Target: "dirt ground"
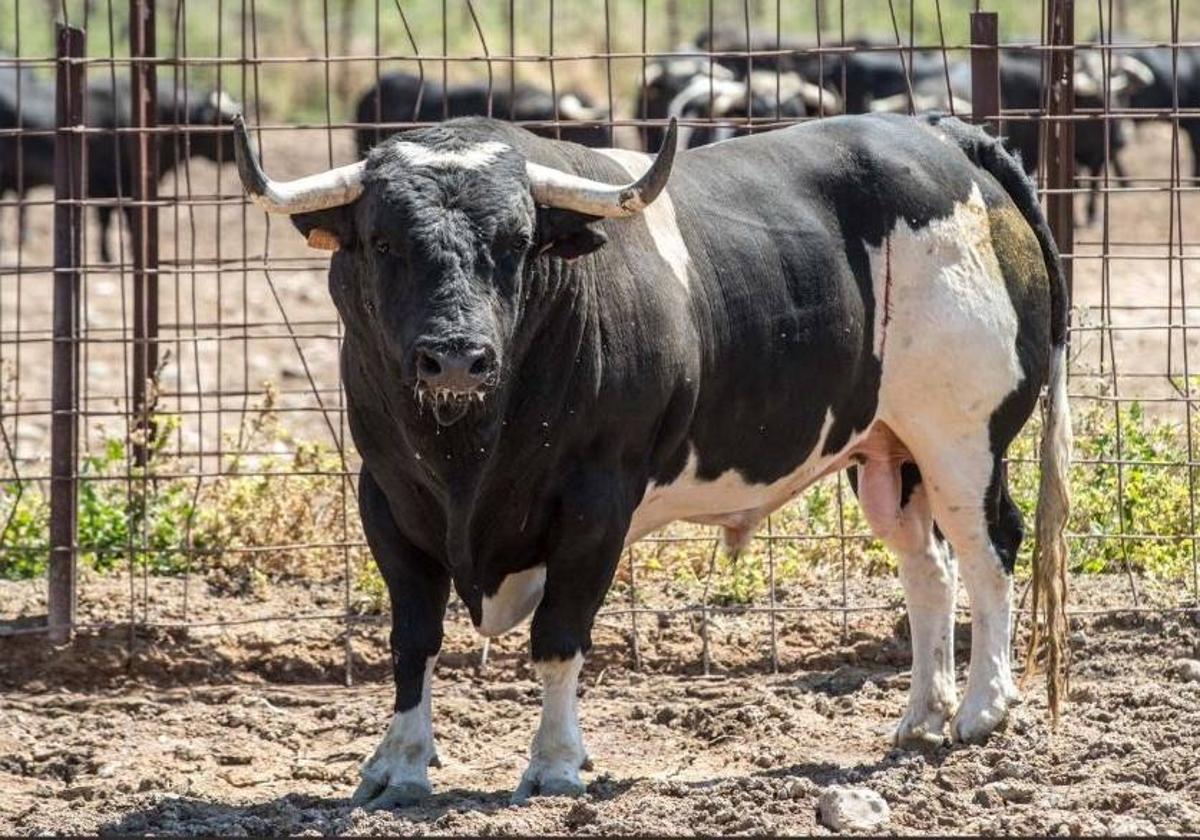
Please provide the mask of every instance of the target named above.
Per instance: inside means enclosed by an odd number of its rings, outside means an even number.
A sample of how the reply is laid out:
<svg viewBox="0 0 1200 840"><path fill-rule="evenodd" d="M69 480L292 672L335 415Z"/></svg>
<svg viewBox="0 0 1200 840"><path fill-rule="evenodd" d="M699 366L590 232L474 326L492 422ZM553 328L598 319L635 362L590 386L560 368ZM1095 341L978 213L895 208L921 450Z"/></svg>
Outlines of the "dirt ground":
<svg viewBox="0 0 1200 840"><path fill-rule="evenodd" d="M984 746L946 746L924 753L892 749L886 736L905 703L909 650L898 610L851 614L845 638L838 615L794 612L778 618L780 673L769 672L766 635L750 616L721 616L712 625L713 676L700 675L695 616L643 616L639 639L642 670L634 671L626 623L613 617L602 622L584 674L580 700L584 736L595 765L582 800L535 799L525 806L508 805L538 719L539 697L518 631L494 644L486 668L480 668L478 639L455 611L434 683L434 724L443 766L430 772L436 794L426 805L382 814L348 806L359 766L381 738L391 705L385 628L374 622L356 625L352 642L355 685L343 685L344 626L335 621L253 623L181 630L153 627L138 634L130 660L127 627L86 631L75 647L49 653L37 637L4 638L0 675L0 833L295 834L299 833L568 834L821 833L814 810L819 791L833 783L867 787L883 796L891 806L890 833L1200 833L1200 682L1186 682L1176 662L1200 656L1200 614L1116 615L1074 621L1071 701L1056 732L1049 732L1040 684L1031 687L1007 726ZM315 597L308 589L279 585L260 603L192 592L193 617L233 621L300 612ZM129 598L126 582L109 580L90 588L89 616L117 617ZM1073 603L1083 610L1121 602L1122 580L1094 579L1077 584ZM880 578L853 583L857 603L896 603L896 581ZM3 583L0 599L23 614L41 609L38 586ZM1181 606L1185 591L1145 589L1146 604ZM815 584L802 603L828 603L836 587ZM959 624L960 682L970 641L965 614ZM150 581L160 601L178 582Z"/></svg>

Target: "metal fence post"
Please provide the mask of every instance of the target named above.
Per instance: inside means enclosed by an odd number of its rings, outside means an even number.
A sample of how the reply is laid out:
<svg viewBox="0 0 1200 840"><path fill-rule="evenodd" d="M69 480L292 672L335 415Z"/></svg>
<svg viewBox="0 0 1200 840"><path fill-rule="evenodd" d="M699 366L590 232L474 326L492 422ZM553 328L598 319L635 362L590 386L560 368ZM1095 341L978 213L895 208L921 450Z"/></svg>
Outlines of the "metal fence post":
<svg viewBox="0 0 1200 840"><path fill-rule="evenodd" d="M137 465L144 465L150 439L154 432L151 414L153 397L148 394L148 384L155 373L158 362L158 210L156 206L159 163L157 134L153 130L157 124L156 66L152 60L156 53L154 0L130 0L130 40L131 58L132 124L136 131L131 140L130 160L133 174L131 196L133 203L131 238L133 249L133 286L134 320L132 407L138 415L137 426L140 434L135 437L134 455Z"/></svg>
<svg viewBox="0 0 1200 840"><path fill-rule="evenodd" d="M1049 0L1047 30L1050 49L1046 93L1046 112L1048 119L1043 120L1045 158L1046 162L1047 218L1060 251L1066 256L1074 253L1073 193L1075 170L1075 125L1071 119L1074 103L1074 0ZM1073 258L1064 258L1064 270L1068 286L1068 298L1073 300Z"/></svg>
<svg viewBox="0 0 1200 840"><path fill-rule="evenodd" d="M998 46L998 13L977 11L970 13L971 45L972 117L976 124L983 126L989 133L996 135L1000 133L1000 60Z"/></svg>
<svg viewBox="0 0 1200 840"><path fill-rule="evenodd" d="M55 171L53 314L50 522L49 532L48 619L51 640L58 643L70 640L75 616L76 574L78 409L81 263L82 251L84 134L79 130L83 123L84 65L76 60L85 57L85 31L79 28L61 25L57 27Z"/></svg>

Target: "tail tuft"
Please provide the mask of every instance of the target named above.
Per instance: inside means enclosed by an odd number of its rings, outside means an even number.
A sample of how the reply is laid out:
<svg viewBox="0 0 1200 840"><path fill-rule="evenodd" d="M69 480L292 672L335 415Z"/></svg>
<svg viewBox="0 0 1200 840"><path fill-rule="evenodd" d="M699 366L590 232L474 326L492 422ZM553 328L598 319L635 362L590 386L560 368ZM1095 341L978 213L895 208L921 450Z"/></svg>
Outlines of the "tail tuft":
<svg viewBox="0 0 1200 840"><path fill-rule="evenodd" d="M1032 603L1032 624L1026 658L1025 679L1037 672L1039 658L1043 658L1047 679L1048 701L1053 720L1057 724L1061 702L1069 687L1069 655L1066 611L1067 583L1067 550L1065 531L1069 514L1069 469L1072 445L1071 419L1066 387L1066 345L1053 347L1043 419L1043 433L1040 456L1041 474L1035 520L1035 540L1033 556Z"/></svg>

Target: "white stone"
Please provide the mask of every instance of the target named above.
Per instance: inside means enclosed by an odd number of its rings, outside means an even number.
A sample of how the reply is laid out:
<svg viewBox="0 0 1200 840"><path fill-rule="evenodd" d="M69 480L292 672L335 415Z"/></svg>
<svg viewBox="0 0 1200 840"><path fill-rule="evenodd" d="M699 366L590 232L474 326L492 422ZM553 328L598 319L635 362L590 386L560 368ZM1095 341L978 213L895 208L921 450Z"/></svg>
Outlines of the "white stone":
<svg viewBox="0 0 1200 840"><path fill-rule="evenodd" d="M1116 818L1108 828L1108 835L1116 837L1147 836L1155 836L1159 834L1157 827L1150 821L1127 815L1123 815Z"/></svg>
<svg viewBox="0 0 1200 840"><path fill-rule="evenodd" d="M1176 664L1176 671L1181 679L1185 682L1200 682L1200 660L1188 659L1181 659Z"/></svg>
<svg viewBox="0 0 1200 840"><path fill-rule="evenodd" d="M823 790L818 800L818 810L820 822L827 827L835 831L869 831L877 829L886 824L890 818L890 809L884 799L876 793L868 789L835 786Z"/></svg>

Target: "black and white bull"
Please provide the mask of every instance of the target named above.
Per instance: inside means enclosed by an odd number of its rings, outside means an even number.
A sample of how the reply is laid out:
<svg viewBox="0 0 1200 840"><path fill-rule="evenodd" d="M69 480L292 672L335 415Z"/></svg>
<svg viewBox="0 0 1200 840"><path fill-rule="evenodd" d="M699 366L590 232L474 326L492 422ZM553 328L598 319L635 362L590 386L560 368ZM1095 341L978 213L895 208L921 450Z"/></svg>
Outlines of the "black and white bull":
<svg viewBox="0 0 1200 840"><path fill-rule="evenodd" d="M484 83L453 84L445 88L435 80L401 72L385 75L361 96L356 106L355 120L359 127L355 130L356 145L360 155L365 155L374 145L396 133L396 128L376 127L383 123L440 122L445 119L472 116L488 116L520 122L559 122L555 125L531 127L533 133L591 146L610 145L607 112L593 106L585 95L574 91L562 93L555 99L551 92L526 83L518 83L511 89L506 80L490 86Z"/></svg>
<svg viewBox="0 0 1200 840"><path fill-rule="evenodd" d="M1016 694L1010 661L1011 575L1023 524L1007 490L1003 456L1049 384L1035 570L1050 616L1050 671L1058 674L1063 632L1061 574L1070 434L1065 391L1067 300L1058 254L1025 173L995 140L958 122L870 115L838 117L676 154L673 126L657 157L550 141L503 122L468 118L398 136L358 163L294 182L273 182L261 171L239 123L239 170L251 199L269 211L287 213L312 245L333 249L329 287L348 328L341 360L353 436L363 460L358 493L365 532L391 597L395 713L379 747L365 764L354 801L376 807L411 801L429 793L428 765L435 761L430 692L451 585L482 635L499 635L531 616L531 658L544 684L543 715L516 796L579 792L586 758L575 695L594 620L625 545L676 519L719 525L734 548L745 543L762 519L822 476L851 466L870 528L897 553L912 629L913 663L910 697L895 734L898 742L940 741L948 719L955 738L983 739L1002 721ZM956 700L953 638L957 567L972 599L972 652L964 697Z"/></svg>

